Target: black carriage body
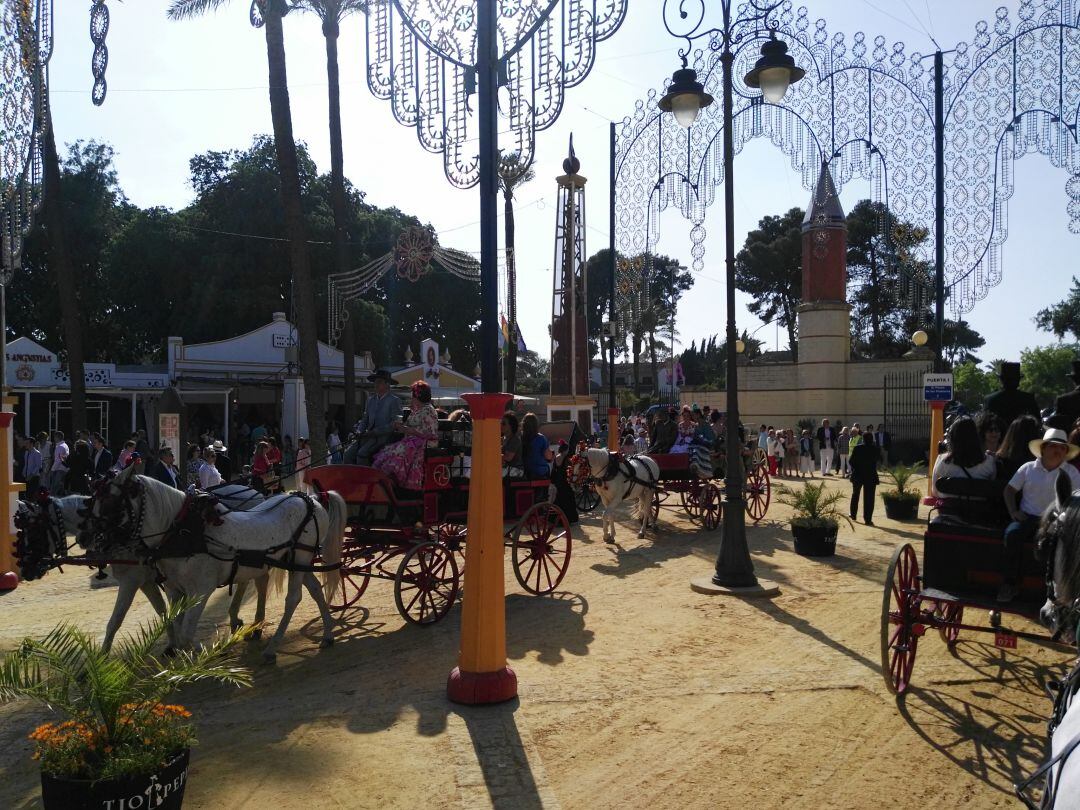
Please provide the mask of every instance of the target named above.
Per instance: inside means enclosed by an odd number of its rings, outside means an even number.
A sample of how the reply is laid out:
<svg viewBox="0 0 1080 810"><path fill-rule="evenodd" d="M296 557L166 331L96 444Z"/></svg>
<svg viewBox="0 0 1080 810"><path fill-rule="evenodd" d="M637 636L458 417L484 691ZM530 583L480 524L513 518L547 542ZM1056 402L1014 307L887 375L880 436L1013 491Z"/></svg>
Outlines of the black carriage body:
<svg viewBox="0 0 1080 810"><path fill-rule="evenodd" d="M924 536L923 569L923 587L955 595L959 600L973 603L994 599L1003 579L1001 575L1004 549L1003 536L1009 521L1003 498L1005 482L962 479L943 479L938 482L939 493L948 493L929 519ZM1008 612L1036 616L1046 597L1046 563L1035 558L1035 541L1030 541L1024 548L1018 599L997 607Z"/></svg>

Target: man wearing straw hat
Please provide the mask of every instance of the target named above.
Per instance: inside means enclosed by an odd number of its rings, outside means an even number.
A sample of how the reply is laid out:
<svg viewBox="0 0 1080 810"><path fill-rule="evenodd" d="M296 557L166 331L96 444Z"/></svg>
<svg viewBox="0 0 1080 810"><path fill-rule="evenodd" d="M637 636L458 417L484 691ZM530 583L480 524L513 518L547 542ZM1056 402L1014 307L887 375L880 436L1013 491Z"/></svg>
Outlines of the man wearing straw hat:
<svg viewBox="0 0 1080 810"><path fill-rule="evenodd" d="M1062 429L1048 428L1042 439L1032 440L1028 446L1035 459L1022 465L1009 482L1004 491L1005 504L1012 521L1005 530L1002 574L1004 579L997 596L998 602L1010 602L1017 596L1025 543L1034 537L1042 515L1056 499L1056 481L1061 474L1068 475L1073 490L1080 489L1080 472L1068 462L1080 455L1080 447L1069 443L1067 435Z"/></svg>
<svg viewBox="0 0 1080 810"><path fill-rule="evenodd" d="M369 466L375 454L389 442L393 423L399 420L402 409L400 399L390 391L390 386L397 383L388 370L379 368L375 370L367 379L374 384L374 393L367 401L363 416L353 429L354 441L345 451L345 463Z"/></svg>

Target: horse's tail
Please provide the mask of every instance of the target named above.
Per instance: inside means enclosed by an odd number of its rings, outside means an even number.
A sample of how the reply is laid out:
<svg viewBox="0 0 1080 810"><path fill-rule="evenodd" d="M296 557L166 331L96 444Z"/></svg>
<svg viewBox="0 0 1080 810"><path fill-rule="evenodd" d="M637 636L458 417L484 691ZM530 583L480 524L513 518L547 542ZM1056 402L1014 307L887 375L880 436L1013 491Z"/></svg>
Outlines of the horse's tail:
<svg viewBox="0 0 1080 810"><path fill-rule="evenodd" d="M337 565L341 560L341 555L348 515L348 508L343 498L334 490L327 492L329 521L326 540L322 552L322 563L329 565ZM340 587L341 577L340 569L336 568L323 574L323 589L325 598L329 601Z"/></svg>

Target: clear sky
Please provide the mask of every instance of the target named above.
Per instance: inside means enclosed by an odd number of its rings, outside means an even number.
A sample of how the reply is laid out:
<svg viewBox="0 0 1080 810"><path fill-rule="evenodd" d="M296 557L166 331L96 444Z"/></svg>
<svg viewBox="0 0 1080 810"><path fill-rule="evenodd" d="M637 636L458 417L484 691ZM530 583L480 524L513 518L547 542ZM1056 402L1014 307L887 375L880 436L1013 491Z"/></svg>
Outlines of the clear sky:
<svg viewBox="0 0 1080 810"><path fill-rule="evenodd" d="M218 14L178 24L165 19L165 0L112 1L107 100L102 108L92 106L87 4L58 0L51 80L58 142L95 138L115 146L121 184L133 203L181 208L191 200L187 160L204 151L246 147L254 134L271 132L264 37L247 23L248 0L232 0ZM662 87L678 65L677 42L662 29L662 0L632 0L623 28L599 46L596 67L581 86L568 90L567 104L557 125L537 135L536 179L519 190L517 208L520 320L528 346L548 355L556 183L571 131L585 177L589 254L608 245L608 120L622 120L651 87ZM346 175L377 205L399 207L434 225L444 246L478 252L478 190L453 190L442 173L441 156L424 152L412 131L394 122L388 104L371 96L364 80L365 51L363 17L354 17L343 26L340 44ZM1065 175L1034 154L1017 163L1016 190L1009 208L1009 237L1003 252L1004 280L968 317L988 341L982 359L1018 358L1021 348L1053 341L1030 320L1037 310L1065 296L1080 240L1067 231ZM1015 22L1016 0L810 0L810 17L827 19L830 32L880 34L907 42L908 51L932 52L931 35L946 49L973 37L977 20L993 20L996 7L1009 5ZM285 32L294 127L297 138L306 141L321 170L329 171L325 55L318 18L298 13L285 19ZM761 217L807 204L809 194L778 150L759 138L735 158L737 247ZM723 330L723 207L721 195L707 216L706 267L679 309L677 327L684 343ZM669 214L657 250L690 262L687 230L676 214ZM853 180L841 193L845 209L869 194L868 183ZM769 347L787 345L783 332L767 325L759 333ZM748 313L740 295L739 327L754 330L761 323Z"/></svg>

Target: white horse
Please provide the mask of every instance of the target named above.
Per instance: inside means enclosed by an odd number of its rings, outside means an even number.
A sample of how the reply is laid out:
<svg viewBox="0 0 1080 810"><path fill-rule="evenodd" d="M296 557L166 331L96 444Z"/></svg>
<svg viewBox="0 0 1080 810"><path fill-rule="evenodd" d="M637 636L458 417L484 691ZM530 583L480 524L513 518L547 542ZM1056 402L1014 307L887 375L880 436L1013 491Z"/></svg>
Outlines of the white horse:
<svg viewBox="0 0 1080 810"><path fill-rule="evenodd" d="M654 460L645 455L638 455L628 459L603 448L590 448L585 451L589 465L591 477L597 480L597 490L604 506L603 521L603 535L605 542L615 543L615 512L624 501L633 500L632 518L641 520L638 537L643 538L648 527L657 523L652 516L652 505L659 476L659 467Z"/></svg>
<svg viewBox="0 0 1080 810"><path fill-rule="evenodd" d="M1057 500L1044 515L1038 532L1039 548L1043 554L1052 554L1053 598L1049 600L1040 613L1043 623L1061 635L1062 639L1075 644L1080 626L1080 493L1072 493L1068 476L1061 474L1056 480ZM1051 757L1027 783L1044 779L1044 796L1040 807L1061 810L1080 810L1080 661L1068 677L1060 683L1049 727L1051 738Z"/></svg>
<svg viewBox="0 0 1080 810"><path fill-rule="evenodd" d="M133 562L108 566L108 571L118 585L116 601L107 626L103 647L109 649L131 606L136 592L141 590L159 615L165 615L166 607L158 582L159 572L155 566L134 562L140 558L139 550L132 545L124 547L111 546L108 551L99 547L91 533L80 530L77 535L78 544L90 554L104 559L130 557ZM213 489L213 494L225 508L244 512L262 502L264 495L242 484L226 484ZM65 510L63 521L69 527L78 527L92 499L87 496L69 496L58 500ZM230 627L234 632L245 625L239 614L247 586L245 581L235 588L229 607ZM257 597L254 624L258 627L264 620L269 576L255 578ZM172 625L167 628L170 650L175 648L178 642ZM262 632L256 629L252 635L257 639Z"/></svg>
<svg viewBox="0 0 1080 810"><path fill-rule="evenodd" d="M322 588L310 568L318 553L325 565L339 564L347 514L346 505L336 492L328 492L329 512L314 499L297 493L275 496L247 511L220 512L201 529L202 537L183 536L177 521L189 496L152 478L137 474L131 466L107 483L92 500L89 519L91 527L123 544L125 537L141 542L157 558L155 564L164 577L171 599L187 596L196 602L177 621L177 641L179 648L192 648L199 619L209 596L216 588L264 577L270 568L287 568L288 585L282 619L262 655L271 662L301 597L301 587L305 587L317 603L323 622L322 647L333 643L333 623ZM326 596L332 595L340 580L339 572L333 569L326 578Z"/></svg>

